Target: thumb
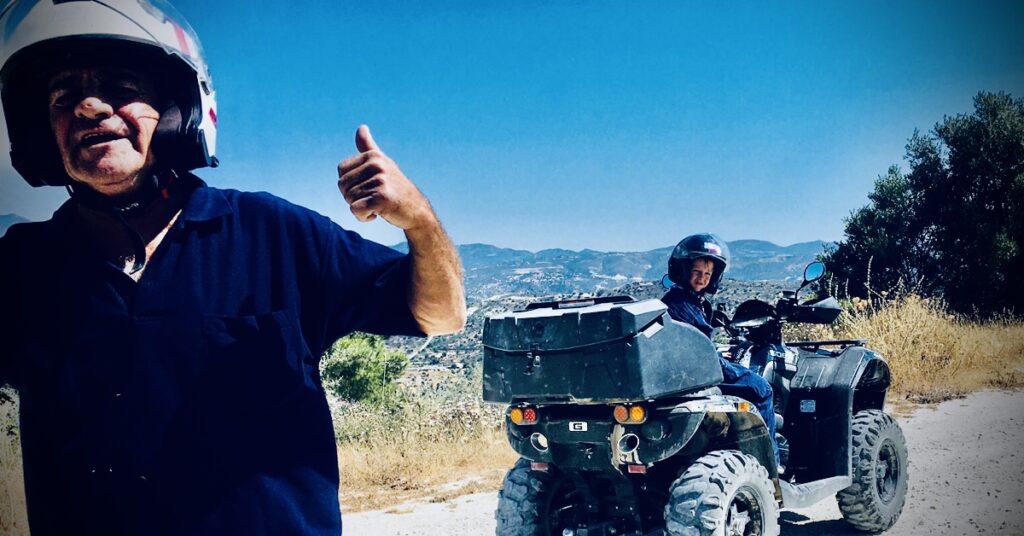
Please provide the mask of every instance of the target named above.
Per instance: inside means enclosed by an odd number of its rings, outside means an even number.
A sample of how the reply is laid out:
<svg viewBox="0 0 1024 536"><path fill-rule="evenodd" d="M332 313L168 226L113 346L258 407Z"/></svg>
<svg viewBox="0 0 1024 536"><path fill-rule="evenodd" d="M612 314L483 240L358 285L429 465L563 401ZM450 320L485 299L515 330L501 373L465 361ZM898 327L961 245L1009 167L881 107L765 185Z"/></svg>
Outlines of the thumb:
<svg viewBox="0 0 1024 536"><path fill-rule="evenodd" d="M375 150L379 151L380 149L372 137L369 127L365 124L359 126L356 132L355 141L357 150L362 153L368 151Z"/></svg>

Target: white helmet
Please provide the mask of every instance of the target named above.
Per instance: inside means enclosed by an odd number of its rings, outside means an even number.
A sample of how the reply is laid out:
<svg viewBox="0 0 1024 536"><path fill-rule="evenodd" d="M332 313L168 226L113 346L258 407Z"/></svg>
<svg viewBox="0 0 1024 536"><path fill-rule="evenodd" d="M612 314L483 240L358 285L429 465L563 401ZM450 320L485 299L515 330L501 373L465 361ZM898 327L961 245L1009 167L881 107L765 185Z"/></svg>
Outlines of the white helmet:
<svg viewBox="0 0 1024 536"><path fill-rule="evenodd" d="M33 186L70 184L49 121L46 80L57 69L105 62L142 70L152 76L157 89L166 97L153 141L155 152L160 156L158 164L176 170L186 170L215 165L216 113L215 93L197 36L181 15L165 0L12 0L0 14L0 92L10 139L12 165Z"/></svg>

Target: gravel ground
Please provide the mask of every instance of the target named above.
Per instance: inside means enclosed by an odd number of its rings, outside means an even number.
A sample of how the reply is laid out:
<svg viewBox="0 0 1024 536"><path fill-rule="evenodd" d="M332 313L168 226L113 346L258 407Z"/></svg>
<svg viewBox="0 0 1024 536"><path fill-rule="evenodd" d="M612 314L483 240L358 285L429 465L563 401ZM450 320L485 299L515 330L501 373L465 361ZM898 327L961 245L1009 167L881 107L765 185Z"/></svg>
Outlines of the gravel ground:
<svg viewBox="0 0 1024 536"><path fill-rule="evenodd" d="M1024 451L1024 392L996 392L986 391L933 406L919 406L910 416L897 417L908 441L910 457L910 482L907 502L899 522L886 534L897 535L974 535L979 534L1024 535ZM477 493L443 503L411 503L384 510L344 515L345 535L350 536L425 536L430 535L473 536L494 534L497 493ZM783 512L781 524L783 536L841 536L864 535L845 524L834 500L826 500L811 508Z"/></svg>

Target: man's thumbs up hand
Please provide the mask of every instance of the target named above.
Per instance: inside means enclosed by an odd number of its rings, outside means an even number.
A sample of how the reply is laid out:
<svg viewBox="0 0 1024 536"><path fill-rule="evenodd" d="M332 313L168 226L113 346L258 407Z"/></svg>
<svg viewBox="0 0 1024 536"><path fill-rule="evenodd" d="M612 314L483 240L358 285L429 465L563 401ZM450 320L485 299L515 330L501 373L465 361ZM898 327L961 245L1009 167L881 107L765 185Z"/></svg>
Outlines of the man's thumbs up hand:
<svg viewBox="0 0 1024 536"><path fill-rule="evenodd" d="M361 125L357 128L356 135L356 148L361 154L369 151L380 151L380 150L372 136L369 127L366 125Z"/></svg>
<svg viewBox="0 0 1024 536"><path fill-rule="evenodd" d="M436 225L437 221L429 202L416 187L401 171L395 162L382 152L373 138L368 126L360 125L356 131L355 143L358 153L340 162L338 166L338 187L355 217L361 221L370 221L379 216L399 228L407 230L426 224Z"/></svg>

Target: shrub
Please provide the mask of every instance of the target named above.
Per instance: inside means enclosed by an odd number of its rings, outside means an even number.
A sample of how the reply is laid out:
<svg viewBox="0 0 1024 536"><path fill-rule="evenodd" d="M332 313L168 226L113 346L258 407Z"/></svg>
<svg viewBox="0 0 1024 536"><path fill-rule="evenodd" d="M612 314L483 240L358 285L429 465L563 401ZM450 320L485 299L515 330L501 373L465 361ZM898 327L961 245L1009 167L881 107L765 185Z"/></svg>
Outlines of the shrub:
<svg viewBox="0 0 1024 536"><path fill-rule="evenodd" d="M354 333L337 341L323 357L320 364L321 379L325 390L349 401L363 401L378 405L395 405L398 401L398 393L394 384L395 380L402 375L410 361L402 352L385 348L383 336L362 333Z"/></svg>

